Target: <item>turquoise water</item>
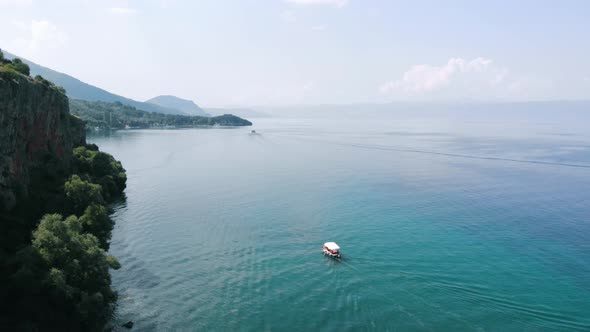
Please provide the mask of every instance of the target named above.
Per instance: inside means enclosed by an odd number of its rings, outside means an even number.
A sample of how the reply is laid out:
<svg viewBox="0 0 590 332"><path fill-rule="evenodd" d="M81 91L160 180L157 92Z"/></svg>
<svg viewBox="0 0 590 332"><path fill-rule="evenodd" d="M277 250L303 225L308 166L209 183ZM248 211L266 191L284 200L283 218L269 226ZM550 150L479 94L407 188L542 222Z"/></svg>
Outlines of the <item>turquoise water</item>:
<svg viewBox="0 0 590 332"><path fill-rule="evenodd" d="M115 206L116 223L111 250L124 266L113 274L114 285L120 295L117 322L134 320L136 330L295 331L377 330L381 331L590 331L590 136L585 129L574 124L557 129L555 123L525 123L393 120L259 119L252 128L121 131L91 140L123 162L129 176L126 198ZM342 262L321 255L321 244L335 240L342 248ZM254 128L261 134L248 134Z"/></svg>

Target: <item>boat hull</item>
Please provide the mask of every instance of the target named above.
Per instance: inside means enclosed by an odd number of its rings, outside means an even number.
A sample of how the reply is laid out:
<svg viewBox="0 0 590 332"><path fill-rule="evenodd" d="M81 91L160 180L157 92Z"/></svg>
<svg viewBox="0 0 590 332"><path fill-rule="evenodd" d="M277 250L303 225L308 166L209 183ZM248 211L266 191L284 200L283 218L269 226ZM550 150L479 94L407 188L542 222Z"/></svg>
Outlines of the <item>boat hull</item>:
<svg viewBox="0 0 590 332"><path fill-rule="evenodd" d="M331 256L329 257L336 258L341 258L341 254L340 253L336 254L332 253L325 249L323 249L323 251L324 255Z"/></svg>

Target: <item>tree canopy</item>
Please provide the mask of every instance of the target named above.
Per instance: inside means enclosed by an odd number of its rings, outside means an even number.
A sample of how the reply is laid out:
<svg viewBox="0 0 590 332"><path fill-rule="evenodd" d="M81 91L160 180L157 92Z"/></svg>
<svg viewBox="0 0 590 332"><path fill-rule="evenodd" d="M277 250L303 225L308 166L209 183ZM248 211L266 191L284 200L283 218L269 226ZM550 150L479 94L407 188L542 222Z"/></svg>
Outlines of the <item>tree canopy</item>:
<svg viewBox="0 0 590 332"><path fill-rule="evenodd" d="M8 66L13 69L17 71L22 74L29 76L30 74L30 69L28 65L22 62L22 60L18 58L16 58L12 60L12 64L9 64Z"/></svg>
<svg viewBox="0 0 590 332"><path fill-rule="evenodd" d="M101 186L82 179L77 175L72 175L70 179L65 184L65 192L69 205L75 214L81 215L87 207L92 204L104 204L104 200L102 196L102 188Z"/></svg>
<svg viewBox="0 0 590 332"><path fill-rule="evenodd" d="M102 196L108 200L122 192L126 186L126 173L120 162L116 160L109 154L84 146L74 148L74 166L77 173L87 176L91 181L100 185Z"/></svg>
<svg viewBox="0 0 590 332"><path fill-rule="evenodd" d="M100 151L96 145L86 145L73 151L73 161L68 169L53 173L39 171L40 184L30 187L28 198L18 201L20 205L0 216L0 315L0 329L8 331L104 331L114 312L117 295L111 287L110 268L117 269L120 265L115 257L106 254L114 225L107 203L121 195L126 186L126 175L121 163L108 154ZM15 80L14 87L18 88L28 83L45 85L59 91L64 91L38 75L33 79L22 75L30 75L29 67L19 59L7 60L0 50L0 78ZM51 161L63 157L49 152L45 159L47 169L51 169Z"/></svg>
<svg viewBox="0 0 590 332"><path fill-rule="evenodd" d="M109 250L109 242L114 225L114 223L109 216L109 211L105 206L94 203L90 204L79 219L82 226L82 230L87 233L94 235L98 240L101 248L105 250Z"/></svg>
<svg viewBox="0 0 590 332"><path fill-rule="evenodd" d="M118 268L119 264L114 258L107 256L101 247L97 237L89 233L84 233L84 225L78 217L70 216L64 220L60 214L52 214L43 216L38 227L33 234L32 247L37 250L48 270L43 282L52 289L52 298L66 300L68 304L64 311L68 313L68 321L74 326L78 326L84 330L100 331L112 316L117 295L110 287L111 280L108 268Z"/></svg>

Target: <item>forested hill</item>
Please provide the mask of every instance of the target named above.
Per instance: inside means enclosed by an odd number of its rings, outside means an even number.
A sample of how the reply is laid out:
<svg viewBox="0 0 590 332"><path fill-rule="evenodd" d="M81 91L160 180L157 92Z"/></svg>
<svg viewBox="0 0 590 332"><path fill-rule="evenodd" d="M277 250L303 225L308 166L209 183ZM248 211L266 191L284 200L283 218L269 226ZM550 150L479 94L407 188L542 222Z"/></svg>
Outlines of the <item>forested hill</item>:
<svg viewBox="0 0 590 332"><path fill-rule="evenodd" d="M210 126L251 126L251 122L236 116L228 114L212 117L179 115L171 114L164 114L140 110L132 106L126 105L119 102L111 103L97 101L93 102L81 100L70 99L70 112L84 120L89 128L112 129L122 129L127 127L134 128L148 128L181 127Z"/></svg>
<svg viewBox="0 0 590 332"><path fill-rule="evenodd" d="M29 66L31 76L40 75L56 85L64 88L68 97L71 98L93 101L120 102L129 105L151 112L156 112L168 114L189 114L184 111L147 102L141 102L115 94L95 86L83 82L76 78L40 65L25 59L20 60ZM6 59L14 59L16 56L7 52L3 52Z"/></svg>
<svg viewBox="0 0 590 332"><path fill-rule="evenodd" d="M210 116L205 111L191 100L183 99L175 96L169 95L163 95L152 98L146 101L146 103L150 103L158 105L164 107L176 109L182 111L185 115L204 116Z"/></svg>

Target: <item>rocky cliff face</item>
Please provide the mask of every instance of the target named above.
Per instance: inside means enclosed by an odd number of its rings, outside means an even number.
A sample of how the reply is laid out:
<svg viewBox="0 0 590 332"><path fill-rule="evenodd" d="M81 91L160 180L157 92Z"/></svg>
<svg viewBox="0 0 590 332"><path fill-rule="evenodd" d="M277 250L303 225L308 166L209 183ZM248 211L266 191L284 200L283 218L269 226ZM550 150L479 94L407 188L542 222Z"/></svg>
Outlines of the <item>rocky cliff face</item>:
<svg viewBox="0 0 590 332"><path fill-rule="evenodd" d="M85 132L83 122L69 113L67 97L56 88L22 75L10 75L0 72L0 214L13 210L22 202L34 202L48 198L32 196L44 196L47 191L56 190L54 184L63 184L63 180L70 172L73 147L85 144Z"/></svg>

